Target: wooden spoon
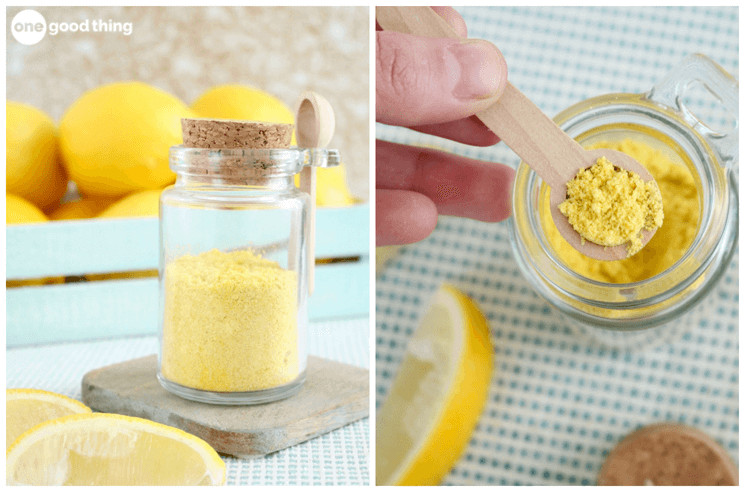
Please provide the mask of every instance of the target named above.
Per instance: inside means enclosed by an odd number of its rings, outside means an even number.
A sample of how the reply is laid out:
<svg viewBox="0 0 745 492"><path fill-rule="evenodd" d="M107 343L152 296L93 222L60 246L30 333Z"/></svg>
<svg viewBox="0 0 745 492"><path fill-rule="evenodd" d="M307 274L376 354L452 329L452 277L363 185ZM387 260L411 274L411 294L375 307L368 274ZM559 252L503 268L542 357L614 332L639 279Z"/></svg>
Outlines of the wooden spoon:
<svg viewBox="0 0 745 492"><path fill-rule="evenodd" d="M558 205L566 199L566 182L574 178L579 170L593 166L599 157L605 157L617 167L639 174L642 180L649 181L654 179L645 168L631 157L621 152L609 149L585 150L561 129L520 91L508 82L503 94L496 103L485 110L477 113L477 117L534 170L551 188L550 201L552 217L558 230L571 246L585 255L600 260L614 260L627 258L626 244L612 247L605 247L586 240L583 245L580 235L572 228L567 219L558 209ZM459 37L444 19L428 7L376 7L376 20L383 29L430 37ZM642 230L642 245L647 244L656 230Z"/></svg>
<svg viewBox="0 0 745 492"><path fill-rule="evenodd" d="M333 109L328 101L319 94L312 91L307 91L301 94L297 107L296 116L296 134L298 146L306 148L320 148L328 145L334 133L335 121ZM315 236L316 190L316 169L312 166L305 166L300 173L300 189L310 195L309 234L306 245L306 259L308 267L308 295L312 295L314 288L314 274L315 258L314 254Z"/></svg>

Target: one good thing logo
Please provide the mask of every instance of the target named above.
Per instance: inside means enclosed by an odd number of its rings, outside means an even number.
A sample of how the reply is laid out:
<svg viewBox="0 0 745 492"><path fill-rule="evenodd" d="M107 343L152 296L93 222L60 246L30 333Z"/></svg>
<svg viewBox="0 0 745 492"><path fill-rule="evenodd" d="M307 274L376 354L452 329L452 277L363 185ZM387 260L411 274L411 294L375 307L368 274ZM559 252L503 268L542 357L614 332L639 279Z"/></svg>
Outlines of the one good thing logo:
<svg viewBox="0 0 745 492"><path fill-rule="evenodd" d="M46 20L41 14L34 10L23 10L16 14L11 22L11 31L14 38L20 43L26 45L33 45L39 42L45 36L47 29Z"/></svg>
<svg viewBox="0 0 745 492"><path fill-rule="evenodd" d="M21 11L14 16L10 26L13 37L20 43L27 45L33 45L42 40L47 33L53 37L61 33L89 32L98 33L120 33L127 36L132 34L133 26L131 22L116 22L112 20L96 20L86 19L80 22L47 22L43 15L33 9L27 9Z"/></svg>

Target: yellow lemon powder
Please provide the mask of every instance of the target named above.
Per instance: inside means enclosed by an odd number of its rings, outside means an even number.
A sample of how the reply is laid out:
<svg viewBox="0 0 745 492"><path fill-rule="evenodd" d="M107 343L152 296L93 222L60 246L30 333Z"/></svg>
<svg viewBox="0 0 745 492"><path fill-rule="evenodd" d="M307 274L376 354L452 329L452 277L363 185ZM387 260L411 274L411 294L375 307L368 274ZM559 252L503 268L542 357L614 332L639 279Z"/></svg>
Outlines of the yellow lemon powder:
<svg viewBox="0 0 745 492"><path fill-rule="evenodd" d="M548 240L562 262L575 272L588 278L609 283L627 283L640 281L661 273L680 259L691 244L697 232L699 217L698 193L693 177L687 168L673 162L661 152L645 144L628 139L619 142L599 142L587 148L608 148L623 152L640 162L656 180L665 208L665 220L650 241L635 255L622 260L610 261L602 261L589 258L578 252L565 241L554 225L550 213L548 200L544 200L543 225Z"/></svg>
<svg viewBox="0 0 745 492"><path fill-rule="evenodd" d="M161 370L164 377L180 385L206 391L233 392L251 391L277 387L292 381L299 375L297 320L297 272L283 269L277 263L245 250L225 252L214 249L196 256L184 255L167 264L165 271L165 299L162 342Z"/></svg>
<svg viewBox="0 0 745 492"><path fill-rule="evenodd" d="M566 216L570 224L580 234L583 245L586 240L604 246L618 246L626 243L629 257L642 250L641 231L655 229L661 226L663 221L662 199L658 188L654 181L644 182L638 174L627 170L620 169L604 157L600 157L590 168L580 170L574 178L567 183L567 199L558 206L561 213Z"/></svg>

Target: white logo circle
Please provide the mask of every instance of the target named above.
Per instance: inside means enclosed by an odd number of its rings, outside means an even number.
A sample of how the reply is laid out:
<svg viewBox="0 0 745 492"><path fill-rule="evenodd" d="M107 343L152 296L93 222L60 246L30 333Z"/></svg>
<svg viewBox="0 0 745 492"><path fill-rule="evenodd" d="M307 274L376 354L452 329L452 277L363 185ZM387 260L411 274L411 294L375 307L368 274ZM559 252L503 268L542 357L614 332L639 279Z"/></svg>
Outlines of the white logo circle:
<svg viewBox="0 0 745 492"><path fill-rule="evenodd" d="M33 45L38 43L45 36L47 29L47 25L44 17L37 11L31 9L27 9L21 11L15 15L10 25L11 32L14 38L20 43L26 45Z"/></svg>

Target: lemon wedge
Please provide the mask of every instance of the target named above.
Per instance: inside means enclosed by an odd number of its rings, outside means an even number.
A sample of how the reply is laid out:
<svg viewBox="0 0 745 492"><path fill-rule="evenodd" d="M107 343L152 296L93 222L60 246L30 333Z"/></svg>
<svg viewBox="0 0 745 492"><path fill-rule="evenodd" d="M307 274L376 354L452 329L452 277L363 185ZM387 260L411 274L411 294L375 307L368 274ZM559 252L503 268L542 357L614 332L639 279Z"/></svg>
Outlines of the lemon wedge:
<svg viewBox="0 0 745 492"><path fill-rule="evenodd" d="M112 414L93 413L89 414L71 415L40 424L21 435L6 452L6 479L8 485L220 485L225 483L225 465L213 448L203 440L178 429L144 419Z"/></svg>
<svg viewBox="0 0 745 492"><path fill-rule="evenodd" d="M91 413L91 409L78 401L62 395L38 389L15 388L6 390L6 449L22 434L33 427L45 421L73 414L86 413Z"/></svg>
<svg viewBox="0 0 745 492"><path fill-rule="evenodd" d="M401 366L388 396L377 414L376 434L376 485L437 485L458 460L465 448L486 402L493 366L493 356L487 321L473 301L450 285L443 285L434 295L424 316L409 343Z"/></svg>

